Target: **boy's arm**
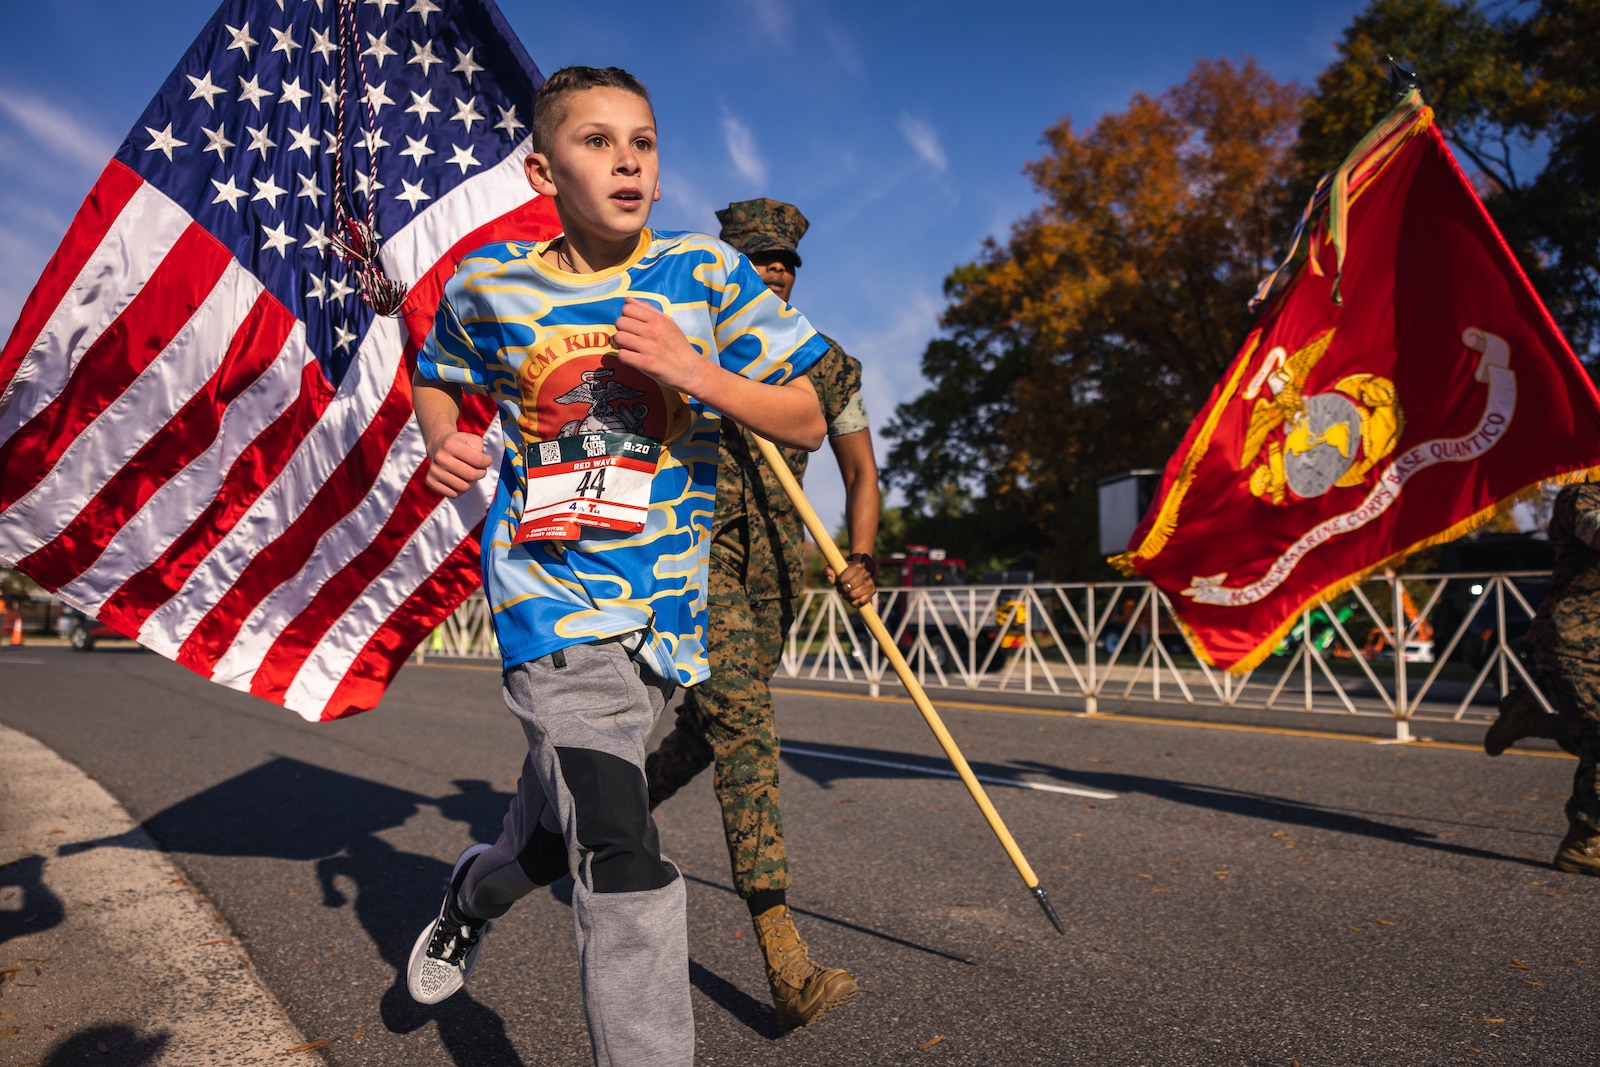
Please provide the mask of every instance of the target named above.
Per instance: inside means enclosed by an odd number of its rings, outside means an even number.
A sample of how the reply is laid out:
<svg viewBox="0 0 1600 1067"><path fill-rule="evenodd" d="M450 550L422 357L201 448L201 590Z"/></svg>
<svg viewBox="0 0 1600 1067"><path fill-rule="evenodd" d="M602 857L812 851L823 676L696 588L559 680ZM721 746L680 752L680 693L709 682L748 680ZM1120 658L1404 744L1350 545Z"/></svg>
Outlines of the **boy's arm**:
<svg viewBox="0 0 1600 1067"><path fill-rule="evenodd" d="M698 399L707 406L780 445L813 451L822 445L827 427L814 388L805 375L798 375L782 386L767 385L728 371L702 355L687 340L675 322L652 304L629 298L617 322L616 342L622 362L649 375L662 385Z"/></svg>
<svg viewBox="0 0 1600 1067"><path fill-rule="evenodd" d="M415 412L430 463L426 484L432 491L451 498L460 496L487 473L493 459L485 452L483 438L479 435L460 432L457 428L460 411L461 386L424 377L420 372L413 375L413 399Z"/></svg>

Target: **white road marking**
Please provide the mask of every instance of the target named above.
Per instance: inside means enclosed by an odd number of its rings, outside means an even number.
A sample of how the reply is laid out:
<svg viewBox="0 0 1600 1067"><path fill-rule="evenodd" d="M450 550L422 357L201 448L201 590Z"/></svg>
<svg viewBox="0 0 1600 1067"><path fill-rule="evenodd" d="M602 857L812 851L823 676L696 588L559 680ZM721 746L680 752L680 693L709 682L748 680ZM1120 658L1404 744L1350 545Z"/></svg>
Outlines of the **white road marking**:
<svg viewBox="0 0 1600 1067"><path fill-rule="evenodd" d="M780 747L780 752L805 757L855 763L955 778L959 778L959 774L952 768L932 767L829 752L783 743ZM1105 800L1118 799L1118 794L1081 788L1055 785L974 773L977 780L984 783Z"/></svg>

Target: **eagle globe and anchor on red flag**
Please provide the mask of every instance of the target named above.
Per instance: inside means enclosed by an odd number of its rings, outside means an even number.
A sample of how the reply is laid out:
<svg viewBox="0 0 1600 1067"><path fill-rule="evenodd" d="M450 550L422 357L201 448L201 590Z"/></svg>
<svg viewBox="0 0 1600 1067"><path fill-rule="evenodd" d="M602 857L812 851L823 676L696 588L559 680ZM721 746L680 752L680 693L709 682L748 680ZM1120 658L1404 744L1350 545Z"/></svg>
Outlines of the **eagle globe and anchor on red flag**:
<svg viewBox="0 0 1600 1067"><path fill-rule="evenodd" d="M1269 351L1241 398L1251 406L1246 442L1238 463L1253 496L1280 507L1365 486L1370 471L1392 455L1407 423L1394 382L1379 374L1364 372L1345 375L1325 391L1305 396L1307 379L1336 334L1331 329L1289 357L1281 345ZM1464 437L1432 439L1410 447L1387 467L1364 495L1344 494L1355 506L1316 526L1277 559L1264 577L1242 588L1226 587L1227 573L1195 578L1182 594L1203 603L1231 605L1254 602L1273 592L1310 550L1336 537L1359 531L1400 501L1405 482L1418 472L1439 462L1469 462L1485 455L1501 438L1516 411L1516 382L1507 341L1476 327L1466 327L1460 337L1465 348L1476 354L1475 380L1485 384L1482 414L1474 430Z"/></svg>

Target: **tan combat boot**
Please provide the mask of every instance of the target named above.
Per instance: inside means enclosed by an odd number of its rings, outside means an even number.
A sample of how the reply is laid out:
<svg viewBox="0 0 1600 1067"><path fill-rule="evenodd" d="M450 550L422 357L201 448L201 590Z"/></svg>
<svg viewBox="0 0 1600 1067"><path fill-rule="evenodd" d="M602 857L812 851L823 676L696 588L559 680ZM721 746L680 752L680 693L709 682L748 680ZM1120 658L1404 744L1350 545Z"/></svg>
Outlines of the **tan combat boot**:
<svg viewBox="0 0 1600 1067"><path fill-rule="evenodd" d="M1521 689L1515 689L1501 701L1498 717L1485 734L1483 743L1485 751L1491 757L1499 755L1518 741L1528 737L1554 739L1555 717L1544 712L1531 694Z"/></svg>
<svg viewBox="0 0 1600 1067"><path fill-rule="evenodd" d="M859 991L853 977L843 969L821 967L809 958L807 944L800 939L789 907L780 904L753 918L758 941L765 958L769 982L782 1029L786 1032L808 1024L849 1001Z"/></svg>
<svg viewBox="0 0 1600 1067"><path fill-rule="evenodd" d="M1581 824L1569 822L1569 830L1559 846L1553 864L1556 869L1569 873L1600 876L1600 832Z"/></svg>

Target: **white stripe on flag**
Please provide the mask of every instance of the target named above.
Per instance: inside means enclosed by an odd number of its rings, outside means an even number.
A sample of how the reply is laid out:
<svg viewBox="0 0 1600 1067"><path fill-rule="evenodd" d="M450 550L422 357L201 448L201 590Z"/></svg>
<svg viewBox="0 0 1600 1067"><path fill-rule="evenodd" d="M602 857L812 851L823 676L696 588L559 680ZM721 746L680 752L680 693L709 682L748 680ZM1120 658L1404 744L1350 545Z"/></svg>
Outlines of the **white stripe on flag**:
<svg viewBox="0 0 1600 1067"><path fill-rule="evenodd" d="M424 459L424 442L411 421L392 444L378 479L357 505L324 533L304 566L261 601L244 621L235 642L216 664L212 679L236 688L248 688L256 670L277 636L304 612L323 585L366 549L391 516L407 483Z"/></svg>
<svg viewBox="0 0 1600 1067"><path fill-rule="evenodd" d="M0 444L6 441L61 393L85 352L112 324L157 269L192 220L182 208L152 186L144 185L135 193L83 267L29 349L11 382L0 396Z"/></svg>
<svg viewBox="0 0 1600 1067"><path fill-rule="evenodd" d="M428 209L383 243L381 258L386 270L394 277L414 281L429 272L454 245L464 236L536 197L526 180L522 162L531 148L531 139L525 139L512 153L494 167L458 185Z"/></svg>
<svg viewBox="0 0 1600 1067"><path fill-rule="evenodd" d="M208 610L222 599L251 561L289 528L366 431L391 389L402 353L397 320L375 317L332 403L302 441L270 485L190 575L176 595L148 618L139 640L173 657Z"/></svg>
<svg viewBox="0 0 1600 1067"><path fill-rule="evenodd" d="M0 526L0 555L19 560L58 536L111 477L204 386L220 366L234 332L263 289L259 282L233 261L196 311L150 365L80 433L41 482L6 510L7 523Z"/></svg>
<svg viewBox="0 0 1600 1067"><path fill-rule="evenodd" d="M232 464L299 396L304 365L316 359L305 343L303 325L296 323L274 362L260 378L225 410L216 440L180 472L157 489L143 507L112 539L90 569L59 591L59 595L93 614L128 579L153 564L215 499Z"/></svg>
<svg viewBox="0 0 1600 1067"><path fill-rule="evenodd" d="M447 499L435 508L386 569L367 587L321 640L303 664L285 695L284 705L309 719L318 719L335 690L372 637L460 545L486 513L488 501L483 496L485 482L492 494L493 479L487 478L477 484L474 492L452 500ZM498 426L494 427L487 444L493 454L500 448Z"/></svg>

